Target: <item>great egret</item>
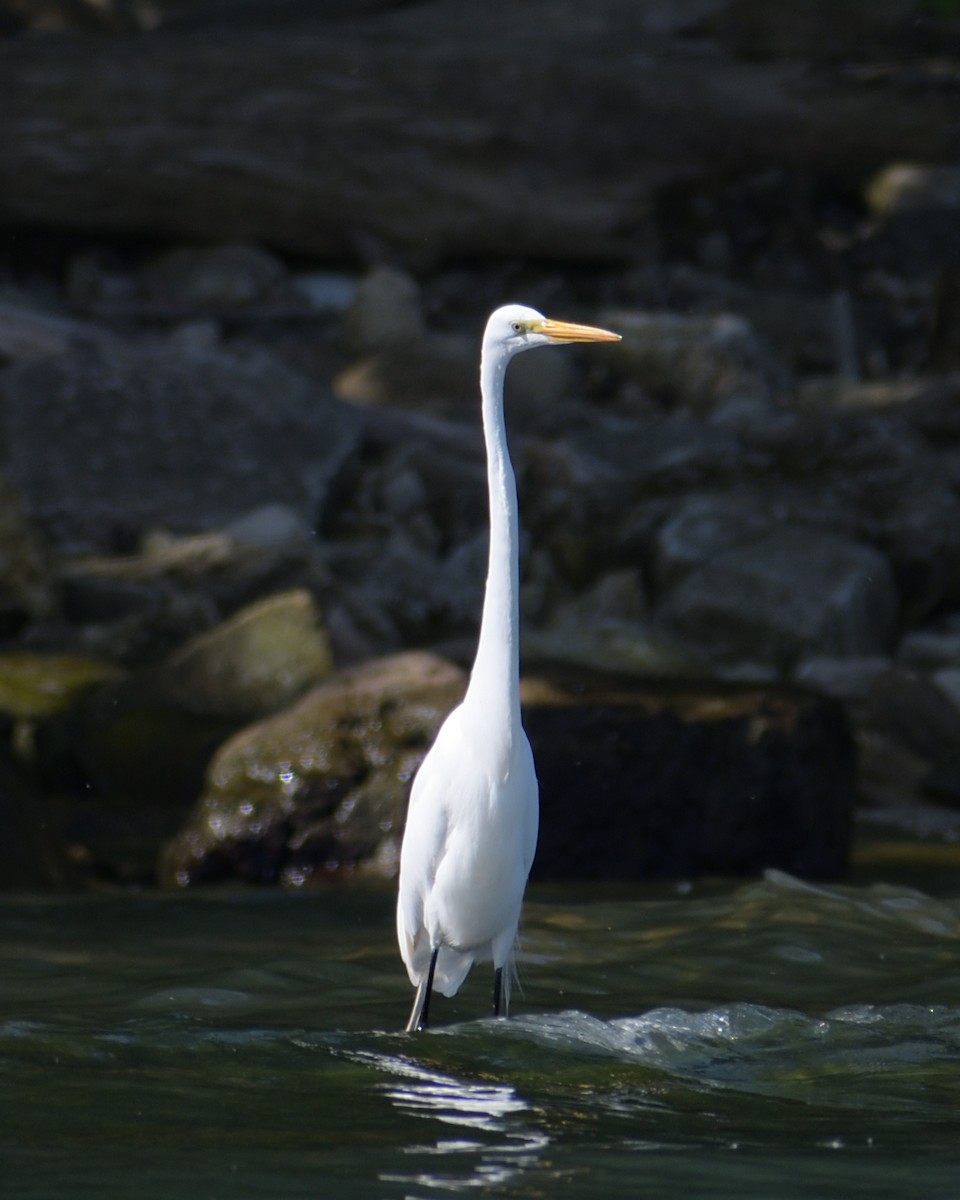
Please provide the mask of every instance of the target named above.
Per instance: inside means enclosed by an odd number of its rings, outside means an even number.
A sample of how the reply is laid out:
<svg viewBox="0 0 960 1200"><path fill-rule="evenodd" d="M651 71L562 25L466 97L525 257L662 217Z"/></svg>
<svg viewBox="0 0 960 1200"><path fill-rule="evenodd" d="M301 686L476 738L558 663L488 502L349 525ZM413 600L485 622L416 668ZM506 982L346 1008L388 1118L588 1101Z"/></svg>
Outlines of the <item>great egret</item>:
<svg viewBox="0 0 960 1200"><path fill-rule="evenodd" d="M493 1014L508 1010L512 960L523 896L538 836L538 786L531 749L521 723L519 691L518 508L515 478L507 447L503 408L503 383L508 363L517 353L540 346L620 340L619 335L592 327L551 320L526 306L508 305L495 310L488 320L482 344L480 379L488 481L490 532L488 569L477 653L465 698L448 716L415 777L401 851L397 919L399 949L416 993L407 1031L426 1028L432 989L454 996L475 961L492 959L494 967Z"/></svg>

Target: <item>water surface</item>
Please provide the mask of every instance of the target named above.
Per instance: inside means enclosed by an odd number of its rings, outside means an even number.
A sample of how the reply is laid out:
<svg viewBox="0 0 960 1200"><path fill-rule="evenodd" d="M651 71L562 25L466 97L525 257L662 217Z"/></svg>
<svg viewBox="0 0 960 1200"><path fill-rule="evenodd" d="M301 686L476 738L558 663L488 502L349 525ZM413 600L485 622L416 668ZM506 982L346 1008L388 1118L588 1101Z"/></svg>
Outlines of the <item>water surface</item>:
<svg viewBox="0 0 960 1200"><path fill-rule="evenodd" d="M960 901L893 886L814 887L775 873L760 883L687 889L534 890L525 914L522 983L509 1023L485 1018L491 982L487 968L477 969L457 999L435 1001L435 1029L416 1037L400 1033L412 997L393 940L392 894L355 888L312 894L247 893L4 901L0 906L0 1145L6 1198L82 1198L437 1197L460 1194L523 1197L935 1198L960 1196Z"/></svg>

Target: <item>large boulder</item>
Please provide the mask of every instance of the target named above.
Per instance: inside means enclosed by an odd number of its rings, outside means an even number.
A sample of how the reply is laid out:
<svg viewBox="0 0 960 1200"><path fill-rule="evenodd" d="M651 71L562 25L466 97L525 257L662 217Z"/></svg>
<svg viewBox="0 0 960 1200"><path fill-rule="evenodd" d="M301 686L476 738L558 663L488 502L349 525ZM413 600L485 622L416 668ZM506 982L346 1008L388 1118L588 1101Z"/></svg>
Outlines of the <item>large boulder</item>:
<svg viewBox="0 0 960 1200"><path fill-rule="evenodd" d="M263 504L283 501L313 524L330 486L359 444L359 421L354 413L264 348L199 346L170 339L110 348L90 344L44 359L11 367L0 375L0 417L7 468L29 515L41 522L59 540L104 546L147 528L165 527L180 531L216 528Z"/></svg>
<svg viewBox="0 0 960 1200"><path fill-rule="evenodd" d="M872 548L840 535L786 524L775 531L723 551L682 578L660 604L656 619L661 629L697 648L712 662L759 662L786 671L800 658L822 655L871 655L887 649L896 629L898 599L892 572L884 557Z"/></svg>
<svg viewBox="0 0 960 1200"><path fill-rule="evenodd" d="M624 879L754 873L773 866L811 878L841 875L849 853L856 796L856 757L842 705L801 689L712 683L640 684L616 677L586 679L580 674L568 685L530 680L525 690L525 722L535 753L541 790L541 833L534 869L535 878Z"/></svg>
<svg viewBox="0 0 960 1200"><path fill-rule="evenodd" d="M718 872L754 872L770 865L810 875L835 875L842 870L848 852L854 792L854 760L848 728L839 704L799 690L712 685L641 685L616 678L552 673L523 681L524 714L541 782L543 820L535 874L541 878L637 878ZM202 797L189 820L160 856L160 881L177 886L226 877L298 885L346 870L395 875L409 783L447 712L461 697L466 681L461 671L427 654L405 654L350 670L307 694L294 707L242 731L222 747L210 764Z"/></svg>
<svg viewBox="0 0 960 1200"><path fill-rule="evenodd" d="M230 876L254 882L301 884L314 875L369 865L389 874L395 871L409 783L443 718L464 693L463 672L432 655L411 653L381 660L345 672L309 692L293 707L241 731L221 748L210 763L203 793L189 821L162 853L159 869L161 883L178 886Z"/></svg>

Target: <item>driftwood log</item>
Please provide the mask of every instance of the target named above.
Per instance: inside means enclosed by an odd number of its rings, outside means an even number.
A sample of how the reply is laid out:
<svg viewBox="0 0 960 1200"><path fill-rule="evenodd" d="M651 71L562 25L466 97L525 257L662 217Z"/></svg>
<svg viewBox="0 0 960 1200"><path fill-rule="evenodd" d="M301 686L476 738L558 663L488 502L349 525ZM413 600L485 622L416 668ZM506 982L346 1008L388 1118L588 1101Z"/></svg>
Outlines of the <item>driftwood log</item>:
<svg viewBox="0 0 960 1200"><path fill-rule="evenodd" d="M770 164L834 174L855 182L891 160L946 160L960 151L959 80L918 59L908 68L811 55L816 39L793 33L788 44L767 45L749 22L758 10L769 23L784 6L687 0L669 5L616 0L589 5L543 0L475 6L432 0L346 18L338 5L327 20L161 26L157 31L57 37L10 37L0 40L0 230L51 230L182 239L251 239L281 250L350 260L392 257L423 265L455 255L507 254L601 261L629 260L637 254L651 202L666 186ZM874 18L853 0L843 0L832 15L815 6L828 28L847 29L858 7L866 26L893 41L910 5L888 0Z"/></svg>

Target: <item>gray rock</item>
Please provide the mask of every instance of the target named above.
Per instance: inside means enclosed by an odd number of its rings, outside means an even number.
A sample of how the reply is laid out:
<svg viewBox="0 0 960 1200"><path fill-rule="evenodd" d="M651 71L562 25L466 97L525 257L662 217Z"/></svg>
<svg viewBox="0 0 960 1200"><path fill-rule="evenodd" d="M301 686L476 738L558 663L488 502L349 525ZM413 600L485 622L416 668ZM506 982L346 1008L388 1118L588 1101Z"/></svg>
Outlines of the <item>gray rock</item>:
<svg viewBox="0 0 960 1200"><path fill-rule="evenodd" d="M806 659L797 666L792 675L793 682L847 702L861 703L868 697L874 682L879 675L890 667L890 658L875 654L874 656L841 658L825 657Z"/></svg>
<svg viewBox="0 0 960 1200"><path fill-rule="evenodd" d="M698 647L712 661L766 661L786 671L801 657L819 655L867 655L885 652L892 637L897 616L898 598L889 564L877 551L840 535L787 525L777 531L724 552L686 575L661 603L656 617L660 627Z"/></svg>
<svg viewBox="0 0 960 1200"><path fill-rule="evenodd" d="M722 493L692 493L682 499L676 511L663 523L653 540L651 570L655 589L660 593L674 585L693 569L716 557L719 553L768 533L777 521L776 513L757 496Z"/></svg>
<svg viewBox="0 0 960 1200"><path fill-rule="evenodd" d="M228 615L265 594L305 586L318 591L326 590L330 583L317 541L311 538L275 540L230 537L220 532L179 538L155 532L143 538L138 553L126 555L76 555L64 560L61 580L66 614L73 624L80 626L79 642L86 650L123 661L156 662L189 638L209 630Z"/></svg>
<svg viewBox="0 0 960 1200"><path fill-rule="evenodd" d="M960 666L951 666L936 671L932 677L933 682L943 694L947 696L955 707L960 711Z"/></svg>
<svg viewBox="0 0 960 1200"><path fill-rule="evenodd" d="M213 629L192 639L156 670L156 685L162 695L185 710L206 716L254 718L276 711L331 674L334 667L329 641L313 597L303 589L264 598L239 612Z"/></svg>
<svg viewBox="0 0 960 1200"><path fill-rule="evenodd" d="M641 581L637 570L627 569L604 575L587 591L557 605L544 627L525 630L523 637L524 661L536 660L625 673L665 676L682 672L687 665L675 647L668 644L650 630Z"/></svg>
<svg viewBox="0 0 960 1200"><path fill-rule="evenodd" d="M900 663L910 668L933 669L941 667L960 667L960 617L954 616L931 626L925 626L909 632L903 637L898 648L897 657Z"/></svg>
<svg viewBox="0 0 960 1200"><path fill-rule="evenodd" d="M143 274L142 285L146 298L173 308L220 310L291 302L295 294L285 269L281 262L257 245L228 244L199 247L178 247L162 255Z"/></svg>
<svg viewBox="0 0 960 1200"><path fill-rule="evenodd" d="M113 335L95 324L40 309L33 298L22 297L5 289L0 301L0 359L10 362L24 362L59 354L77 344L96 344L109 351L117 339Z"/></svg>
<svg viewBox="0 0 960 1200"><path fill-rule="evenodd" d="M307 542L312 537L311 528L296 511L285 505L273 503L261 506L240 517L226 528L225 533L236 542L252 544L259 546L280 546Z"/></svg>
<svg viewBox="0 0 960 1200"><path fill-rule="evenodd" d="M347 341L355 351L369 353L414 341L421 337L424 329L419 285L409 274L392 268L381 267L372 271L359 284L344 319L344 328Z"/></svg>
<svg viewBox="0 0 960 1200"><path fill-rule="evenodd" d="M354 301L358 285L357 279L351 275L327 271L309 271L293 275L291 282L296 293L307 301L312 308L320 312L341 314L347 310Z"/></svg>
<svg viewBox="0 0 960 1200"><path fill-rule="evenodd" d="M930 763L934 763L955 752L960 746L960 711L942 690L924 674L899 667L892 667L876 677L871 688L865 718L871 729L895 741L913 754Z"/></svg>
<svg viewBox="0 0 960 1200"><path fill-rule="evenodd" d="M0 414L7 465L29 515L41 522L56 540L105 547L117 536L157 527L188 531L217 528L260 505L281 501L312 523L330 484L359 445L359 424L355 414L268 351L243 347L173 352L167 342L112 349L85 347L38 362L11 367L0 376Z"/></svg>
<svg viewBox="0 0 960 1200"><path fill-rule="evenodd" d="M49 617L56 611L59 603L58 588L50 555L37 533L26 520L17 493L5 482L0 479L0 630L8 634L27 624Z"/></svg>
<svg viewBox="0 0 960 1200"><path fill-rule="evenodd" d="M745 319L727 313L714 316L687 316L674 313L649 313L612 310L601 314L600 323L622 334L623 341L610 355L615 368L650 394L703 414L711 412L718 404L746 398L763 401L769 399L780 374Z"/></svg>

